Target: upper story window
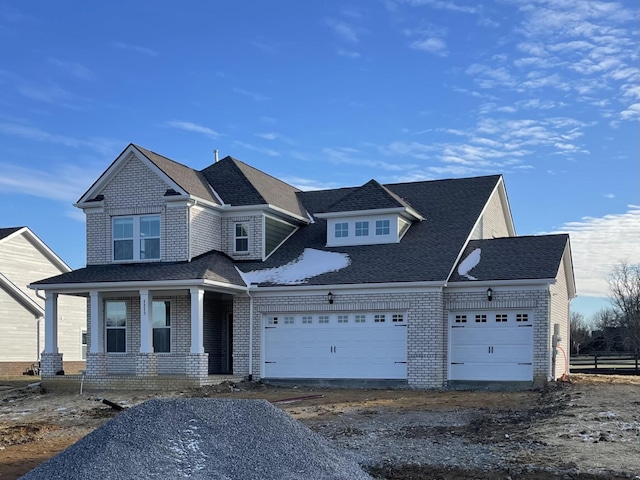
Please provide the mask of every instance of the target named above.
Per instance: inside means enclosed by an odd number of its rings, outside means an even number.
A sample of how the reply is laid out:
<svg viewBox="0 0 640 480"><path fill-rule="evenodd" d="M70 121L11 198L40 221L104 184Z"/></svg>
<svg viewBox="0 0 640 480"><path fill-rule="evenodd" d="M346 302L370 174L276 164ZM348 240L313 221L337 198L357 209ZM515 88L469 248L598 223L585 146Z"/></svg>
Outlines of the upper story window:
<svg viewBox="0 0 640 480"><path fill-rule="evenodd" d="M389 235L390 233L390 220L386 219L382 219L384 220L376 220L376 235Z"/></svg>
<svg viewBox="0 0 640 480"><path fill-rule="evenodd" d="M249 251L249 223L236 223L234 228L235 230L234 235L234 253L243 253Z"/></svg>
<svg viewBox="0 0 640 480"><path fill-rule="evenodd" d="M160 259L160 215L147 215L139 216L114 217L112 230L113 240L113 261L139 260L149 260Z"/></svg>
<svg viewBox="0 0 640 480"><path fill-rule="evenodd" d="M368 236L369 234L369 222L367 221L356 221L355 224L355 235L358 236Z"/></svg>
<svg viewBox="0 0 640 480"><path fill-rule="evenodd" d="M349 229L348 228L349 224L346 222L340 222L335 224L335 237L338 238L344 238L348 237L348 233Z"/></svg>

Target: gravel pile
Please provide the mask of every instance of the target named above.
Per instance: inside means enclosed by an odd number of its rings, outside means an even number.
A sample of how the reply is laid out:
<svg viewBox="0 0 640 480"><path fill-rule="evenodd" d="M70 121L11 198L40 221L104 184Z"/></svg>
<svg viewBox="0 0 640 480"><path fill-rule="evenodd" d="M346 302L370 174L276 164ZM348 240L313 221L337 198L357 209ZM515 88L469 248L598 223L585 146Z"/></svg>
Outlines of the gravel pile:
<svg viewBox="0 0 640 480"><path fill-rule="evenodd" d="M371 479L354 460L348 459L323 438L264 400L247 400L194 398L151 400L122 413L63 452L28 473L23 479L32 480L107 478L111 480L164 478L169 479L190 478L195 479L290 480L350 480Z"/></svg>

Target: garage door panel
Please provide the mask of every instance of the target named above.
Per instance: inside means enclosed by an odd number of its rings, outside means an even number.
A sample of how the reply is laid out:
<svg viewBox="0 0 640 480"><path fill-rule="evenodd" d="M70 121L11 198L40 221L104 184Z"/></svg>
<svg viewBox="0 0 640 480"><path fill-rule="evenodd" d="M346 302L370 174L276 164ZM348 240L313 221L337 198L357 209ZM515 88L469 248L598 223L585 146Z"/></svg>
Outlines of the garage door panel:
<svg viewBox="0 0 640 480"><path fill-rule="evenodd" d="M513 311L479 312L475 311L455 312L450 315L449 362L449 380L484 381L530 381L533 377L533 342L532 313L514 310ZM476 319L486 320L476 322Z"/></svg>
<svg viewBox="0 0 640 480"><path fill-rule="evenodd" d="M276 316L267 318L264 333L265 355L264 372L265 378L323 378L406 379L406 328L403 315L371 313L366 314L358 313L327 315L304 315L306 323L302 323L302 315L287 316L287 325L283 323L283 316L277 316L279 324L273 325ZM323 323L317 323L322 316Z"/></svg>

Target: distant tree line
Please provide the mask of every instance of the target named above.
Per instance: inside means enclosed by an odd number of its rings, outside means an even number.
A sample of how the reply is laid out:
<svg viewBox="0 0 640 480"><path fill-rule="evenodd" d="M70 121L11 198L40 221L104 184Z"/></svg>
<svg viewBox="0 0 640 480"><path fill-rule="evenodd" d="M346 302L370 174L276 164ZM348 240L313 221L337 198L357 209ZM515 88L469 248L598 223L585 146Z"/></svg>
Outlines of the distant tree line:
<svg viewBox="0 0 640 480"><path fill-rule="evenodd" d="M608 279L610 307L602 309L594 315L589 323L581 313L572 312L570 316L570 337L572 354L591 354L626 353L636 355L640 354L640 264L630 264L623 262L614 267Z"/></svg>

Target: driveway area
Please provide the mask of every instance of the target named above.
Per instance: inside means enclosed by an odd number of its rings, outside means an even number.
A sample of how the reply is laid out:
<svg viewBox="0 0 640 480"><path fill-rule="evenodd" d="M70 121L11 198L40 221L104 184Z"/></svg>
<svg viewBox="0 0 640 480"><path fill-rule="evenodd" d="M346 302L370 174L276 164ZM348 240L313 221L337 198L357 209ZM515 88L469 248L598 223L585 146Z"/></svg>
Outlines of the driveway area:
<svg viewBox="0 0 640 480"><path fill-rule="evenodd" d="M157 394L147 392L57 393L43 392L34 377L0 381L0 480L16 479L120 413L109 403L125 409L153 398L168 397L186 398L197 397L266 399L333 443L347 455L355 458L372 477L378 479L577 479L640 478L640 377L573 375L568 382L553 384L544 390L511 392L341 389L319 389L300 386L283 388L248 382Z"/></svg>

